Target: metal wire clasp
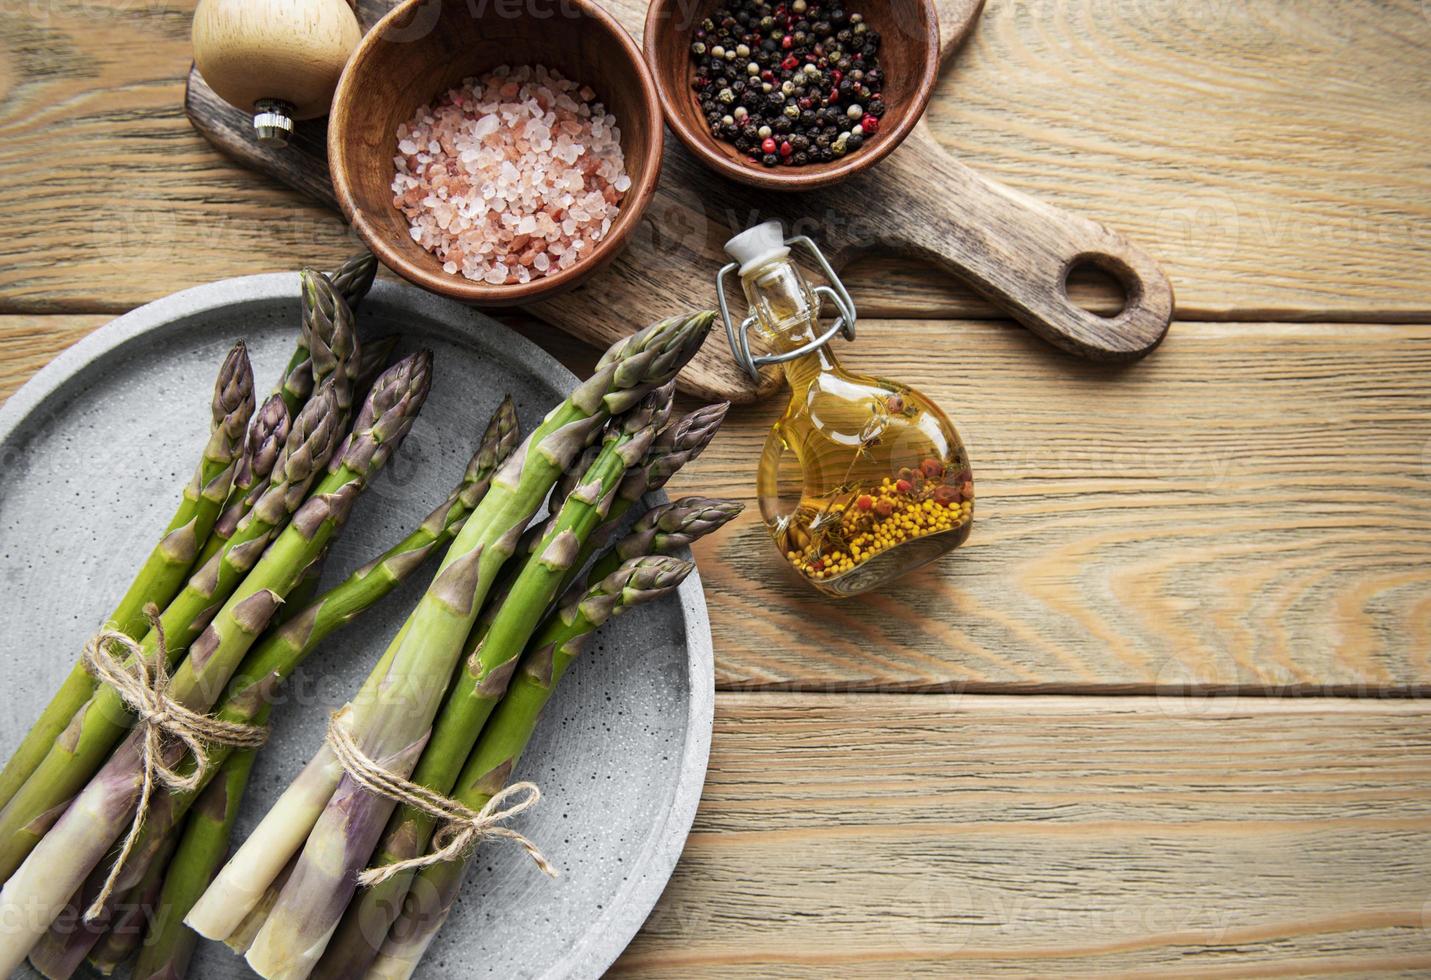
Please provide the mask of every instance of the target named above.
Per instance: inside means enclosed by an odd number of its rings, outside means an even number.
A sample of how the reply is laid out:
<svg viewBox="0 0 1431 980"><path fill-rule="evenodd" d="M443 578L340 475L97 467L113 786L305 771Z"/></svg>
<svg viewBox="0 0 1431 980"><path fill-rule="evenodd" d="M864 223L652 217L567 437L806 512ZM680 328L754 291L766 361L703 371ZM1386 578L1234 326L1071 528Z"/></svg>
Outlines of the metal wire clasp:
<svg viewBox="0 0 1431 980"><path fill-rule="evenodd" d="M726 296L726 278L739 269L739 263L731 262L721 268L716 275L717 294L719 309L734 358L753 380L758 380L760 367L789 361L817 350L839 334L851 341L855 339L857 316L855 305L844 285L814 241L805 234L784 239L785 246L804 248L815 260L830 284L814 286L813 291L817 297L827 298L839 310L839 314L829 329L819 336L798 348L781 354L754 356L751 351L748 332L759 321L754 313L749 314L737 326L732 319Z"/></svg>

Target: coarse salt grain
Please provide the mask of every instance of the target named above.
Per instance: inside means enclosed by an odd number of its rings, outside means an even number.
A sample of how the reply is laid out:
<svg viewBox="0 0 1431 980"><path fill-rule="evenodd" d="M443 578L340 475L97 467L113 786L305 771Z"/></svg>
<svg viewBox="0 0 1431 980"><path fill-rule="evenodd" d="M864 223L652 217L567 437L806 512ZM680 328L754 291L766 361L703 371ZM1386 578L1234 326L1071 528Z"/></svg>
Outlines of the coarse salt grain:
<svg viewBox="0 0 1431 980"><path fill-rule="evenodd" d="M394 204L407 217L413 239L438 258L446 272L493 285L525 282L572 267L608 232L631 181L624 169L619 128L589 87L581 86L542 66L513 68L502 66L479 78L469 78L398 127Z"/></svg>

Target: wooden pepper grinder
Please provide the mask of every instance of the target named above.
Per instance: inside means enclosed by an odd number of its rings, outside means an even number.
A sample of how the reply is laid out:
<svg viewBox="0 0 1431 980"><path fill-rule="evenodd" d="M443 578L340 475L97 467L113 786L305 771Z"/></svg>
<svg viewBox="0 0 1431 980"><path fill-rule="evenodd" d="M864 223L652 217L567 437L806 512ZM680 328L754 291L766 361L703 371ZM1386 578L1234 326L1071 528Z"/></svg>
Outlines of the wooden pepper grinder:
<svg viewBox="0 0 1431 980"><path fill-rule="evenodd" d="M363 34L354 9L347 0L199 0L191 31L195 64L206 82L221 98L240 109L253 112L256 137L262 142L285 146L294 129L294 121L325 116L342 69Z"/></svg>

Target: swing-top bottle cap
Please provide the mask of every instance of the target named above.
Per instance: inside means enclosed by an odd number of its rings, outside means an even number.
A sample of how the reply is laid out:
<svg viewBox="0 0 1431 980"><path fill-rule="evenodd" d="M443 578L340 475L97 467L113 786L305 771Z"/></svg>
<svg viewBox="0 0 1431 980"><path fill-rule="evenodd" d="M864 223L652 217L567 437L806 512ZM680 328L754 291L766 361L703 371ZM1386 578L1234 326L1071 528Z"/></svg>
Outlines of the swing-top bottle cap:
<svg viewBox="0 0 1431 980"><path fill-rule="evenodd" d="M761 265L772 260L786 258L791 250L784 244L784 232L780 220L770 220L738 234L727 241L724 247L727 252L740 266L738 274L742 276Z"/></svg>

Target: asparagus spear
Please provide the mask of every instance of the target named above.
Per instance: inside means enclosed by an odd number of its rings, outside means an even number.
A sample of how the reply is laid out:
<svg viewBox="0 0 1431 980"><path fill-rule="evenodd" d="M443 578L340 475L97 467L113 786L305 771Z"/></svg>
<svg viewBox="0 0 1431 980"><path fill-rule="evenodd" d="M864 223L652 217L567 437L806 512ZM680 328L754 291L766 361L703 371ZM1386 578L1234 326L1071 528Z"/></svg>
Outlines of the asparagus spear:
<svg viewBox="0 0 1431 980"><path fill-rule="evenodd" d="M215 555L232 536L267 484L290 432L291 419L281 395L274 394L261 406L248 430L243 453L236 470L227 504L219 515L193 566L200 569Z"/></svg>
<svg viewBox="0 0 1431 980"><path fill-rule="evenodd" d="M588 537L562 586L562 592L572 584L581 568L585 567L593 555L606 546L627 513L648 493L662 489L681 467L701 453L721 426L729 406L728 401L702 406L666 427L658 434L641 465L628 471L602 524ZM588 580L594 580L596 576L588 575ZM605 571L615 570L613 565Z"/></svg>
<svg viewBox="0 0 1431 980"><path fill-rule="evenodd" d="M378 266L375 256L367 250L363 250L349 257L336 270L325 275L336 293L342 298L349 309L356 315L360 305L372 286Z"/></svg>
<svg viewBox="0 0 1431 980"><path fill-rule="evenodd" d="M306 567L298 581L285 599L285 603L276 615L266 637L288 622L309 605L318 595L322 576L329 552L325 550Z"/></svg>
<svg viewBox="0 0 1431 980"><path fill-rule="evenodd" d="M303 500L310 485L326 463L340 434L336 426L336 401L331 385L326 385L309 402L297 418L266 490L220 553L198 570L160 616L161 631L151 631L142 638L145 656L151 658L157 653L160 632L165 637L170 661L176 660L201 632L215 608L228 598ZM44 834L50 817L90 779L133 720L116 691L106 686L99 688L78 711L31 776L0 814L0 874L8 878Z"/></svg>
<svg viewBox="0 0 1431 980"><path fill-rule="evenodd" d="M401 339L399 335L391 334L363 341L360 348L357 370L355 397L364 397L374 381L388 365Z"/></svg>
<svg viewBox="0 0 1431 980"><path fill-rule="evenodd" d="M296 415L313 392L341 365L347 368L349 361L356 363L360 357L351 310L341 298L334 301L335 291L327 278L310 270L300 272L300 292L302 307L299 341L285 369L283 378L275 392L282 398L291 415ZM351 380L355 366L342 373Z"/></svg>
<svg viewBox="0 0 1431 980"><path fill-rule="evenodd" d="M282 401L290 417L299 412L313 391L322 389L329 379L340 411L334 425L340 430L345 429L357 387L357 378L363 367L352 314L324 275L304 269L300 274L302 315L301 339L280 388L273 397ZM257 500L251 487L247 492L230 494L229 502L200 554L197 566L201 567L218 553ZM257 486L262 486L262 477L255 473Z"/></svg>
<svg viewBox="0 0 1431 980"><path fill-rule="evenodd" d="M547 619L529 647L507 693L483 731L480 740L462 770L454 799L478 811L507 784L558 682L593 631L612 616L639 603L664 595L676 587L694 567L689 563L665 556L631 560ZM348 948L331 947L321 975L388 979L409 977L449 913L465 874L465 860L431 865L421 870L407 894L401 915L393 925L379 955L365 973L343 973L327 966L347 959ZM360 935L348 931L343 938L349 942ZM367 966L366 955L350 960Z"/></svg>
<svg viewBox="0 0 1431 980"><path fill-rule="evenodd" d="M300 273L304 321L308 323L311 369L315 386L321 386L329 377L333 379L340 409L346 414L351 410L355 393L355 383L361 367L361 356L352 312L323 274L306 269Z"/></svg>
<svg viewBox="0 0 1431 980"><path fill-rule="evenodd" d="M168 836L165 850L149 868L140 883L130 890L117 908L117 913L111 921L109 930L89 955L88 963L103 976L110 976L138 949L146 934L146 923L158 910L159 897L171 854L180 839L178 833Z"/></svg>
<svg viewBox="0 0 1431 980"><path fill-rule="evenodd" d="M494 472L511 452L516 442L517 420L511 398L504 399L490 421L479 446L455 489L411 534L314 601L288 617L257 644L242 663L216 716L226 721L259 725L267 723L274 691L324 638L383 597L420 567L424 558L451 539L487 490ZM144 829L119 880L117 891L128 886L144 869L183 816L202 787L189 791L173 790L153 802ZM210 753L210 773L233 750L217 745ZM179 770L184 777L193 771L192 759L182 763ZM84 900L85 906L99 892L97 885Z"/></svg>
<svg viewBox="0 0 1431 980"><path fill-rule="evenodd" d="M451 546L431 586L389 649L388 663L375 671L339 718L356 735L361 751L405 776L415 763L467 635L495 577L554 482L612 412L624 412L676 374L706 336L715 314L708 312L661 321L618 343L601 359L592 377L559 404L497 474L490 490ZM315 930L320 938L335 924L352 892L352 874L364 865L392 808L391 801L376 799L344 777L331 752L323 748L218 876L186 921L202 935L222 939L232 932L262 896L276 874L299 849L304 850L269 919L249 951L249 962L262 973L303 972L322 949L296 938ZM312 859L330 847L321 868ZM284 932L295 937L291 949Z"/></svg>
<svg viewBox="0 0 1431 980"><path fill-rule="evenodd" d="M666 428L658 437L647 460L644 473L633 474L622 488L622 497L635 502L644 493L662 489L679 469L702 453L722 425L730 406L729 401L705 405L694 410Z"/></svg>
<svg viewBox="0 0 1431 980"><path fill-rule="evenodd" d="M630 532L611 549L594 563L588 575L588 580L598 581L615 572L623 563L639 557L651 555L668 555L719 529L740 513L744 505L735 501L718 498L688 497L650 509L634 524Z"/></svg>
<svg viewBox="0 0 1431 980"><path fill-rule="evenodd" d="M604 441L589 445L573 466L568 468L554 486L549 497L549 515L543 523L528 527L520 539L514 553L517 562L509 562L492 591L478 621L478 626L483 633L502 606L516 579L530 557L536 553L559 518L562 505L581 484L590 468L604 448ZM653 391L645 403L663 419L669 415L675 392L675 384L673 380ZM621 515L609 515L600 527L592 531L579 556L569 569L561 591L570 583L591 553L591 539L597 537L606 526ZM628 468L628 474L637 473L637 467Z"/></svg>
<svg viewBox="0 0 1431 980"><path fill-rule="evenodd" d="M265 923L297 861L296 854L279 873L260 899L224 942L229 949L241 955L245 955Z"/></svg>
<svg viewBox="0 0 1431 980"><path fill-rule="evenodd" d="M721 426L730 406L728 401L701 406L670 425L659 434L641 468L631 472L623 483L612 509L612 516L604 527L608 534L617 526L619 521L645 494L661 490L682 467L699 456L709 444ZM599 539L592 542L591 551L605 543Z"/></svg>
<svg viewBox="0 0 1431 980"><path fill-rule="evenodd" d="M591 557L605 547L625 516L647 493L662 489L681 467L698 456L703 451L720 427L729 408L728 401L702 406L668 426L659 433L641 466L630 471L622 484L605 521L588 539L574 565L573 572L566 585L570 585L576 571L585 566Z"/></svg>
<svg viewBox="0 0 1431 980"><path fill-rule="evenodd" d="M231 831L257 754L255 750L240 750L229 756L192 807L185 822L182 836L164 877L163 884L133 975L134 980L159 979L178 980L186 975L198 937L182 923L183 916L206 887L225 856Z"/></svg>
<svg viewBox="0 0 1431 980"><path fill-rule="evenodd" d="M334 456L329 472L193 644L171 679L166 694L193 711L209 711L243 658L309 564L328 544L370 478L381 468L410 427L429 389L431 354L424 352L401 361L379 380L351 432ZM80 793L0 892L0 913L8 928L0 934L0 974L16 966L123 831L141 789L143 732L135 730ZM166 753L165 764L174 767L184 754L177 745Z"/></svg>
<svg viewBox="0 0 1431 980"><path fill-rule="evenodd" d="M227 355L216 380L212 401L212 432L192 481L185 488L179 505L159 542L155 545L108 621L112 628L136 638L149 628L143 613L145 603L167 604L182 584L201 545L207 537L230 489L245 427L254 408L253 379L246 348L239 342ZM7 804L45 758L54 742L91 695L96 685L78 661L0 773L0 807Z"/></svg>

